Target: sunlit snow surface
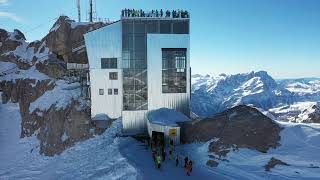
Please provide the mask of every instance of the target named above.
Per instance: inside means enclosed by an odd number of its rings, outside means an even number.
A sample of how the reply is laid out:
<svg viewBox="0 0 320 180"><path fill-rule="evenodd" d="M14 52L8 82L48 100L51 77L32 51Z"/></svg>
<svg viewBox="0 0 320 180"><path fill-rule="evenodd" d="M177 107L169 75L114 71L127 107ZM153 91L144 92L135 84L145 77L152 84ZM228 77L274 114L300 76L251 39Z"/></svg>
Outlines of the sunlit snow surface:
<svg viewBox="0 0 320 180"><path fill-rule="evenodd" d="M209 168L205 164L208 159L208 148L209 142L205 143L195 143L176 147L182 161L183 156L188 155L194 162L193 171L191 176L187 177L182 167L175 167L173 160L166 161L160 171L155 168L151 156L150 150L146 150L143 144L129 137L122 137L118 136L121 131L121 120L115 121L109 129L101 135L79 143L65 151L60 155L53 157L46 157L38 154L39 148L39 143L36 137L32 137L20 139L20 123L21 119L18 105L10 103L8 104L0 104L0 179L148 179L156 180L159 179L198 179L202 180L209 179L320 179L320 168L311 168L311 166L320 166L320 125L312 124L304 124L280 123L284 128L281 133L281 146L266 153L261 153L253 150L241 149L240 151L228 153L227 161L221 161L217 168ZM269 172L265 172L263 167L271 157L279 158L292 166L277 166Z"/></svg>

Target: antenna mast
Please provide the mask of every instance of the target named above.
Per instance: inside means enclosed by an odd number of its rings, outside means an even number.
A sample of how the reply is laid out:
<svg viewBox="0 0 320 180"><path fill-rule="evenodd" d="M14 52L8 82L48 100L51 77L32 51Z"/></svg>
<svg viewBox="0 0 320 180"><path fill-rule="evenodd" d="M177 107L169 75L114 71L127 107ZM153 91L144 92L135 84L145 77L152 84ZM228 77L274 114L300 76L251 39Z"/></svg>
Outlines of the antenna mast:
<svg viewBox="0 0 320 180"><path fill-rule="evenodd" d="M77 0L77 4L78 14L78 21L81 22L81 16L80 11L81 13L80 8L80 0Z"/></svg>
<svg viewBox="0 0 320 180"><path fill-rule="evenodd" d="M89 18L90 22L93 22L93 13L92 0L89 0L90 5L89 14Z"/></svg>

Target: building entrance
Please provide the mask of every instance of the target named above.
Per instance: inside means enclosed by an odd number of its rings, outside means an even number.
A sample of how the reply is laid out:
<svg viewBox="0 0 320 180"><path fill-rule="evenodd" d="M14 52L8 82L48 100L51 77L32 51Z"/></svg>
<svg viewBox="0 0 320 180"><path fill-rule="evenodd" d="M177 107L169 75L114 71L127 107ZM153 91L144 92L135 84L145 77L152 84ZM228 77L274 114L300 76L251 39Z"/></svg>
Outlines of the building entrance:
<svg viewBox="0 0 320 180"><path fill-rule="evenodd" d="M153 141L157 148L158 147L164 147L165 145L164 133L162 132L152 131L152 143Z"/></svg>

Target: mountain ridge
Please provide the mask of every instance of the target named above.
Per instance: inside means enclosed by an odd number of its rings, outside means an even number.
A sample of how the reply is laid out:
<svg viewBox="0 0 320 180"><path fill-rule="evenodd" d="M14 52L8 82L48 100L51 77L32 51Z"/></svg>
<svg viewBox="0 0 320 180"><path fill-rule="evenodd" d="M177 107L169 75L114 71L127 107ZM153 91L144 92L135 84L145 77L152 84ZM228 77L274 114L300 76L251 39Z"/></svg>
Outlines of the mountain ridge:
<svg viewBox="0 0 320 180"><path fill-rule="evenodd" d="M311 79L303 78L287 80L277 81L270 76L266 71L259 71L255 72L254 71L247 73L240 73L232 75L220 74L219 76L203 75L197 74L192 76L192 111L201 117L208 117L227 109L242 104L249 105L251 104L266 111L270 109L286 105L292 105L301 102L316 102L320 101L320 82L316 79Z"/></svg>

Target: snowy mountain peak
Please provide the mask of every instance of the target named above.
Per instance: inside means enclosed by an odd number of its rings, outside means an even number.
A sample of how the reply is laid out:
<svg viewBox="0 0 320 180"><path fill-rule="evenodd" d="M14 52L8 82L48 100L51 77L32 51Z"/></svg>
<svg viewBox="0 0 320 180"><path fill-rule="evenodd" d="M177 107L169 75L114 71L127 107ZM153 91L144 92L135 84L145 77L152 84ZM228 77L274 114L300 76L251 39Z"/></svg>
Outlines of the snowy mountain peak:
<svg viewBox="0 0 320 180"><path fill-rule="evenodd" d="M307 81L307 85L305 81L299 83L292 81L288 82L280 81L282 82L276 81L265 71L260 71L256 72L252 71L253 72L230 75L222 74L218 76L205 76L197 75L192 77L192 100L195 101L192 105L193 111L200 116L209 116L240 104L252 104L259 108L266 110L276 107L288 104L293 104L294 102L313 101L320 101L320 96L315 92L320 91L320 85L318 80ZM301 94L300 87L309 89ZM299 93L297 93L293 90L299 91Z"/></svg>

